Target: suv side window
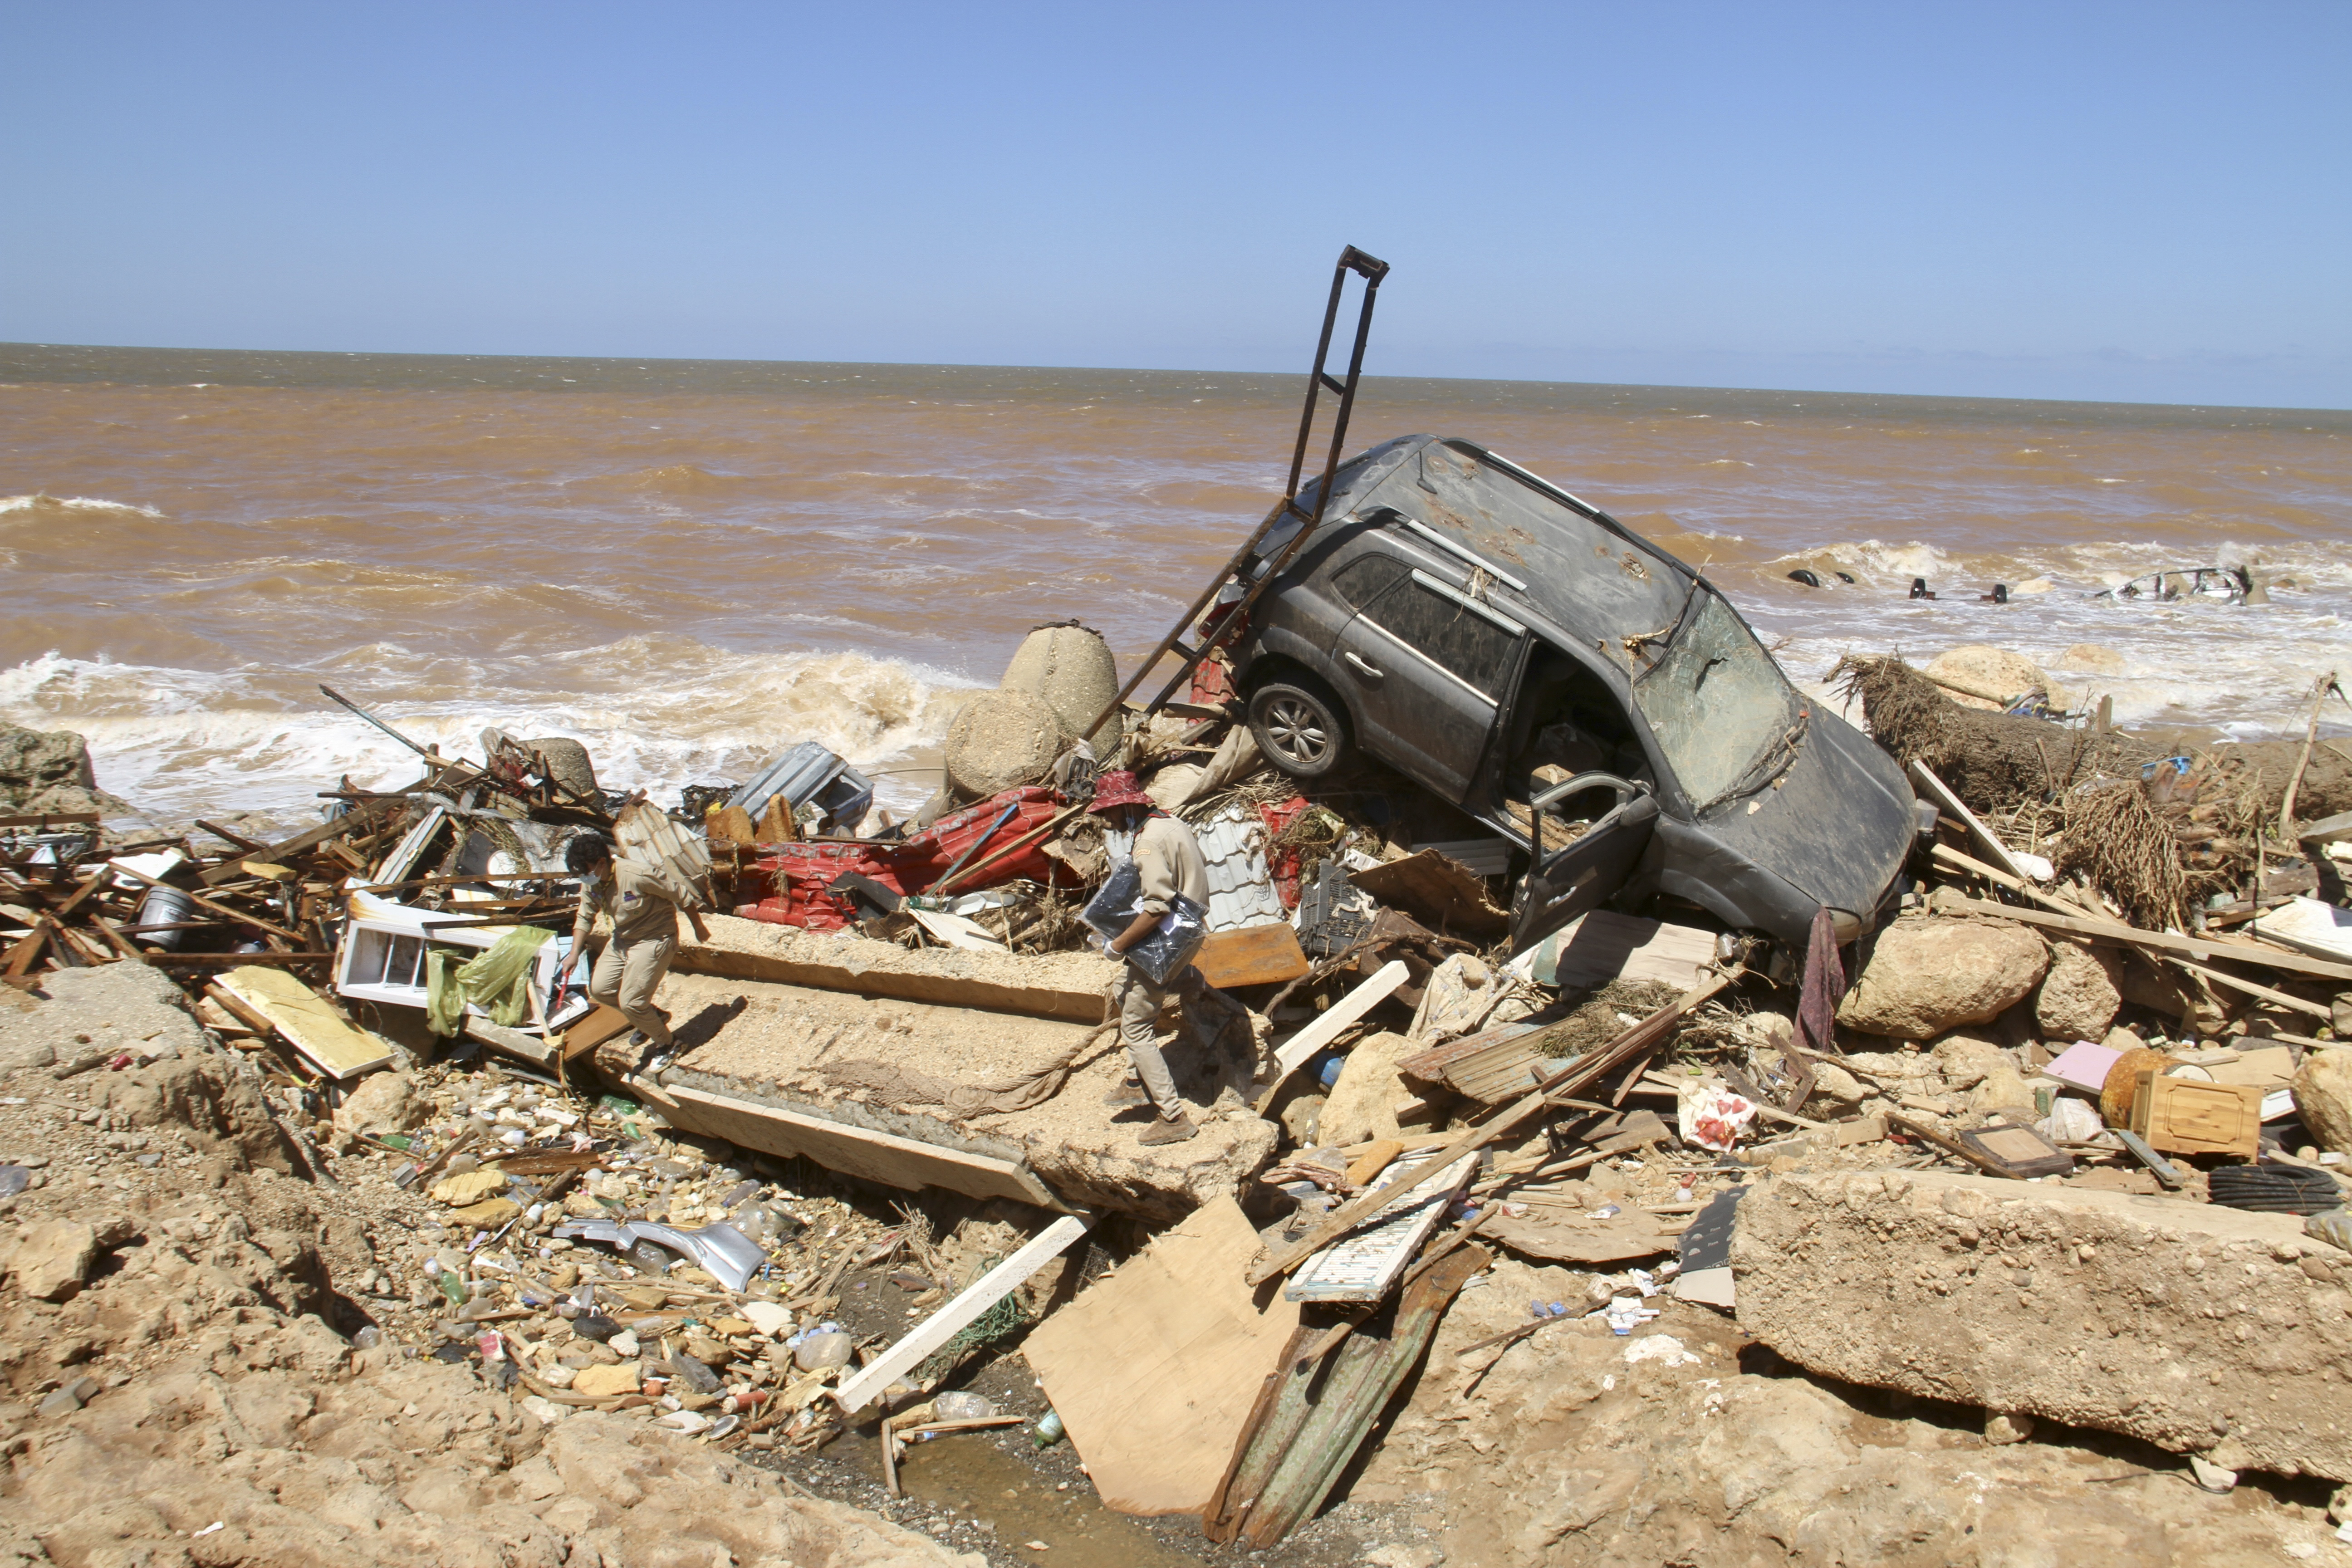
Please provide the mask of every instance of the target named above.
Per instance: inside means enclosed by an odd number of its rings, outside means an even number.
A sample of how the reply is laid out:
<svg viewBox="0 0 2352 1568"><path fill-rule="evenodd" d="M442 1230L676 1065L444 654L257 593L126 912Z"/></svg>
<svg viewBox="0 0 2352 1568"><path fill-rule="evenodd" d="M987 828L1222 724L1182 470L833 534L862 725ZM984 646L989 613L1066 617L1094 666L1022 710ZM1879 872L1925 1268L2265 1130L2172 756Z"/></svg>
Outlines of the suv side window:
<svg viewBox="0 0 2352 1568"><path fill-rule="evenodd" d="M1347 605L1360 611L1411 572L1406 563L1395 557L1377 552L1365 554L1335 573L1330 580L1333 590Z"/></svg>
<svg viewBox="0 0 2352 1568"><path fill-rule="evenodd" d="M1364 605L1363 616L1490 699L1497 698L1507 675L1518 636L1481 615L1409 579L1409 572L1374 602Z"/></svg>

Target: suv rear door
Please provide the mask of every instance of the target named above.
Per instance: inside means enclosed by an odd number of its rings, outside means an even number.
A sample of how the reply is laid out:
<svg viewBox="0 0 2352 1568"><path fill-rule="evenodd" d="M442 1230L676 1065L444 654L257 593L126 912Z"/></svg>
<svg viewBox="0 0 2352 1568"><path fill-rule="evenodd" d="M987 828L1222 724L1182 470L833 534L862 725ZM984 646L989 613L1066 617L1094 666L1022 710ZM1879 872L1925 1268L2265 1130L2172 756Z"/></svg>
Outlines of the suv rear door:
<svg viewBox="0 0 2352 1568"><path fill-rule="evenodd" d="M1334 650L1344 697L1357 720L1360 743L1453 804L1463 804L1494 728L1499 697L1516 663L1526 629L1519 622L1401 559L1386 558L1395 569L1388 584L1360 602L1360 611L1341 630Z"/></svg>

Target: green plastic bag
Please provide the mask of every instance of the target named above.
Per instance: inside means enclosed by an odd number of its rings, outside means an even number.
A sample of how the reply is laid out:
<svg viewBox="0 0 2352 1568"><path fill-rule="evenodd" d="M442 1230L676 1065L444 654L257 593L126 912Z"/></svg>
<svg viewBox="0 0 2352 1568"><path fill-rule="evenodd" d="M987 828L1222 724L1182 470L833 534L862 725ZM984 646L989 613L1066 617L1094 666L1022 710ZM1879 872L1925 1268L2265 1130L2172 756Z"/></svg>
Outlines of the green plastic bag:
<svg viewBox="0 0 2352 1568"><path fill-rule="evenodd" d="M428 952L428 1026L436 1034L454 1037L460 1027L464 1005L468 1002L483 1008L499 1026L513 1027L528 1009L533 961L552 934L543 929L526 926L510 930L492 946L459 966L449 967L454 955L437 951Z"/></svg>

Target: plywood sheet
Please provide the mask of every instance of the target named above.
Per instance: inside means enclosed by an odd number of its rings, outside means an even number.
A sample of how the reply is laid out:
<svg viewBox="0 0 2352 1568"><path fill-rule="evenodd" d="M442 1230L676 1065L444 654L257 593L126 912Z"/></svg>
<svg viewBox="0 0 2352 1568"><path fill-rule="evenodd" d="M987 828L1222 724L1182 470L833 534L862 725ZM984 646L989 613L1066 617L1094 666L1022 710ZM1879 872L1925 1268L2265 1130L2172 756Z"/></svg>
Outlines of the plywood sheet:
<svg viewBox="0 0 2352 1568"><path fill-rule="evenodd" d="M1310 966L1290 925L1279 922L1212 933L1206 938L1192 962L1210 985L1221 989L1244 985L1283 983L1307 974Z"/></svg>
<svg viewBox="0 0 2352 1568"><path fill-rule="evenodd" d="M1350 873L1349 881L1384 904L1397 905L1426 921L1445 935L1496 935L1508 929L1509 915L1491 903L1484 880L1434 845L1407 858L1367 870ZM1496 847L1508 847L1493 839Z"/></svg>
<svg viewBox="0 0 2352 1568"><path fill-rule="evenodd" d="M1609 910L1594 910L1545 940L1538 949L1532 972L1537 982L1567 989L1593 989L1616 979L1664 983L1684 992L1699 984L1706 965L1714 960L1715 934L1706 930L1623 915Z"/></svg>
<svg viewBox="0 0 2352 1568"><path fill-rule="evenodd" d="M1254 1294L1243 1279L1260 1240L1233 1199L1223 1197L1203 1206L1032 1331L1022 1346L1108 1506L1132 1515L1198 1513L1209 1505L1260 1388L1298 1324L1298 1311L1272 1282Z"/></svg>
<svg viewBox="0 0 2352 1568"><path fill-rule="evenodd" d="M380 1037L342 1019L327 1001L301 981L282 970L246 964L221 974L215 984L267 1023L310 1062L340 1081L394 1061L394 1048Z"/></svg>

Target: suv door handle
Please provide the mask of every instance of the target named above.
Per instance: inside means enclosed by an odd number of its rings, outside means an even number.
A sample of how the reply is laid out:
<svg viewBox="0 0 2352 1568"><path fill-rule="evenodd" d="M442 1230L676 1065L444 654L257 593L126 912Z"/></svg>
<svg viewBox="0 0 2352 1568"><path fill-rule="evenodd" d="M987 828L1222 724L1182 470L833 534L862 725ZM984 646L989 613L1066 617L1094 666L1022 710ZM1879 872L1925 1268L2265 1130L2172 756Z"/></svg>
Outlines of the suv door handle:
<svg viewBox="0 0 2352 1568"><path fill-rule="evenodd" d="M1352 651L1343 651L1342 658L1360 673L1369 678L1375 679L1384 679L1384 672L1368 663Z"/></svg>

